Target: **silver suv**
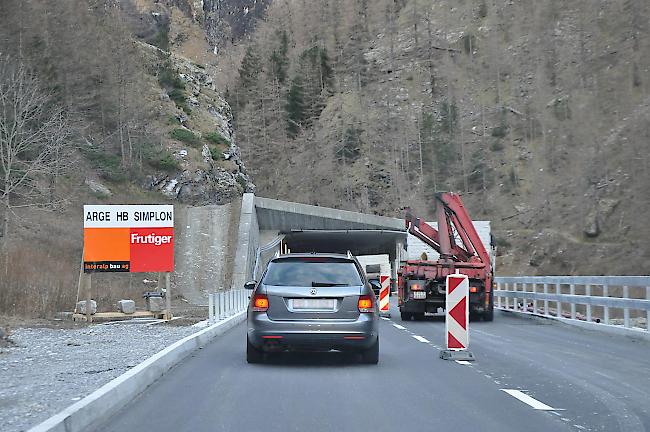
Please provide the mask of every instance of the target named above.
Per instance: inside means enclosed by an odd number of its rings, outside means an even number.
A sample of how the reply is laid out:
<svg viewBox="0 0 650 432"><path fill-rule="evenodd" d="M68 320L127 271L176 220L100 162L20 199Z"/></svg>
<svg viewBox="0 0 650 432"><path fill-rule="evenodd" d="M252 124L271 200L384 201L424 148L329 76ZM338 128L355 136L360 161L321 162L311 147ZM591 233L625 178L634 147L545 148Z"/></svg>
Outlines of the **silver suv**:
<svg viewBox="0 0 650 432"><path fill-rule="evenodd" d="M300 351L327 351L332 350L360 352L363 363L377 364L379 355L378 310L372 284L367 281L358 261L351 256L335 254L291 254L277 257L270 261L259 283L255 281L247 282L245 288L253 290L248 308L247 359L248 363L258 363L263 361L266 352L291 350Z"/></svg>

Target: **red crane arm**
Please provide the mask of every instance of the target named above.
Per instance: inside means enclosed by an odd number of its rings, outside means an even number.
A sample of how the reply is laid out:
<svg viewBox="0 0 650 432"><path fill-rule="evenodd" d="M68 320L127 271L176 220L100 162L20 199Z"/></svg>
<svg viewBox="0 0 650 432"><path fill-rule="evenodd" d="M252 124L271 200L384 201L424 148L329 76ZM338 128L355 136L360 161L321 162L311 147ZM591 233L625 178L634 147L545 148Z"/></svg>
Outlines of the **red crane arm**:
<svg viewBox="0 0 650 432"><path fill-rule="evenodd" d="M470 217L461 200L459 195L451 192L445 192L436 194L437 205L443 204L446 213L456 229L465 247L460 249L466 254L467 258L465 261L471 257L476 255L487 267L491 263L489 255L478 234Z"/></svg>
<svg viewBox="0 0 650 432"><path fill-rule="evenodd" d="M441 260L454 260L458 262L466 262L471 261L473 257L477 257L484 265L489 266L490 262L489 256L459 196L450 192L436 193L436 200L439 231L413 215L408 207L405 211L405 222L408 232L415 236L441 254ZM463 245L456 244L453 233L452 225L458 234Z"/></svg>

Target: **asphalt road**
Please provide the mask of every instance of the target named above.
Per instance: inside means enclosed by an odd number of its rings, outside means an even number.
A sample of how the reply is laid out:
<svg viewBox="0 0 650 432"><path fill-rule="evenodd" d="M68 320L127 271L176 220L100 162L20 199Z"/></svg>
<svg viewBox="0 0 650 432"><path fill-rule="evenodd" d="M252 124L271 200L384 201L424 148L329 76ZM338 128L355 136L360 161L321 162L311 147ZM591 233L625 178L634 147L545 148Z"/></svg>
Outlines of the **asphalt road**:
<svg viewBox="0 0 650 432"><path fill-rule="evenodd" d="M422 322L401 322L394 310L392 320L382 320L380 331L380 365L358 365L355 358L338 353L279 355L264 365L248 365L245 360L245 324L240 325L202 349L172 370L99 430L104 432L129 430L188 431L472 431L650 431L650 344L570 327L548 321L517 318L505 313L497 313L493 323L471 323L470 348L478 360L470 365L438 359L438 348L443 343L444 321L435 318Z"/></svg>

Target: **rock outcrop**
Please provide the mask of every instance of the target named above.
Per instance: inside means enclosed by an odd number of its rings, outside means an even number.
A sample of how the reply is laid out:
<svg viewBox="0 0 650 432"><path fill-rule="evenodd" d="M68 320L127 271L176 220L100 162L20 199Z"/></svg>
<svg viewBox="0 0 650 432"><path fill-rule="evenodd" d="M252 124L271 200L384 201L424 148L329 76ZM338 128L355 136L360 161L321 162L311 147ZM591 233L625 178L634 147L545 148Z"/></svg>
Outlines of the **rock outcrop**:
<svg viewBox="0 0 650 432"><path fill-rule="evenodd" d="M255 187L248 174L239 148L234 142L233 117L231 109L216 87L214 78L205 67L173 54L165 53L172 64L172 68L184 84L187 103L183 109L176 107L173 116L183 129L200 139L206 134L213 134L213 138L218 137L218 145L224 149L219 151L217 146L209 146L205 143L198 148L194 145L178 142L171 143L169 150L178 163L180 170L171 172L165 171L149 174L146 178L144 186L150 190L157 190L169 198L186 204L197 205L224 204L230 202L242 193L255 191ZM160 101L170 107L174 104L162 97ZM147 49L161 51L153 46Z"/></svg>

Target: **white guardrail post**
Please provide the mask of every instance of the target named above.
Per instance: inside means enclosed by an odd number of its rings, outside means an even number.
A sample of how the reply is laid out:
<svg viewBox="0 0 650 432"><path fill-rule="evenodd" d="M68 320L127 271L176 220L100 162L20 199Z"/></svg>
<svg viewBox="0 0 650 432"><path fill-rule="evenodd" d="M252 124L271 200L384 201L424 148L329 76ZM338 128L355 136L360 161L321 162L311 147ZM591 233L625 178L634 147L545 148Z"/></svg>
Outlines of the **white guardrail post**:
<svg viewBox="0 0 650 432"><path fill-rule="evenodd" d="M609 324L609 307L605 306L604 305L603 312L603 318L604 324ZM608 285L604 283L603 288L603 297L607 297L609 296L608 289Z"/></svg>
<svg viewBox="0 0 650 432"><path fill-rule="evenodd" d="M208 296L208 303L209 321L210 323L214 323L215 319L214 314L214 293L209 293Z"/></svg>
<svg viewBox="0 0 650 432"><path fill-rule="evenodd" d="M646 313L646 330L650 332L650 309L648 309ZM650 300L650 286L647 286L646 289L646 298L649 302Z"/></svg>
<svg viewBox="0 0 650 432"><path fill-rule="evenodd" d="M591 304L587 304L586 307L586 321L588 322L592 322L592 311ZM586 284L585 287L585 296L590 297L591 295L591 284Z"/></svg>
<svg viewBox="0 0 650 432"><path fill-rule="evenodd" d="M543 289L545 297L544 302L544 313L546 316L550 316L549 307L549 302L546 296L548 293L548 283L544 283L543 285Z"/></svg>
<svg viewBox="0 0 650 432"><path fill-rule="evenodd" d="M557 318L576 321L601 322L605 325L650 333L650 276L533 276L529 277L495 277L496 307L500 309L550 316L549 303L554 303L557 308L554 314ZM616 325L611 324L612 313L610 309L615 310ZM568 294L562 294L562 285L568 286ZM528 300L532 300L532 310L528 310ZM564 304L568 304L566 316L563 312ZM578 305L581 305L580 311L585 311L585 315L578 313ZM577 286L584 286L584 290L576 290ZM543 293L537 286L543 285ZM541 304L543 300L543 313L540 309ZM645 329L643 323L644 316L646 321ZM593 295L596 286L596 293L602 295ZM510 298L514 303L510 307ZM614 286L615 292L609 288ZM549 289L554 284L555 289ZM609 296L612 291L615 296ZM518 301L522 302L521 308Z"/></svg>
<svg viewBox="0 0 650 432"><path fill-rule="evenodd" d="M571 319L576 319L576 305L575 303L571 303ZM570 284L570 295L575 295L575 284Z"/></svg>
<svg viewBox="0 0 650 432"><path fill-rule="evenodd" d="M497 308L501 308L501 295L500 297L497 293L496 298L496 304ZM501 289L501 284L502 283L498 282L496 284L496 291L500 291ZM494 294L493 295L494 297Z"/></svg>
<svg viewBox="0 0 650 432"><path fill-rule="evenodd" d="M624 326L627 328L631 327L630 326L630 317L629 308L625 308L623 312L624 312ZM629 287L627 286L623 286L623 298L629 298Z"/></svg>
<svg viewBox="0 0 650 432"><path fill-rule="evenodd" d="M562 304L560 300L559 302L559 296L561 293L561 285L560 283L556 283L556 293L558 296L558 300L556 303L556 317L562 317Z"/></svg>

